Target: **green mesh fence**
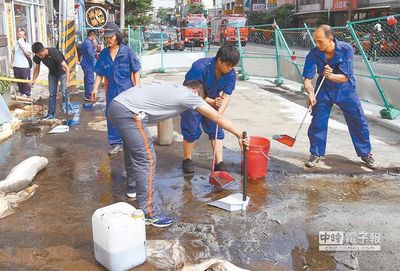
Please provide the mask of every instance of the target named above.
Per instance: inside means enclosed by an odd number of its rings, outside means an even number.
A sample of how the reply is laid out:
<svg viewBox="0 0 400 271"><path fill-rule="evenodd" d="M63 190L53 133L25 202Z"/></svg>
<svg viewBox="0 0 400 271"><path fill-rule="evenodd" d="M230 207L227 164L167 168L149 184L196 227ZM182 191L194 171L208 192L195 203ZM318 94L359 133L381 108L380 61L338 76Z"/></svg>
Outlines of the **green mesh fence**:
<svg viewBox="0 0 400 271"><path fill-rule="evenodd" d="M241 53L240 62L237 67L240 73L239 79L247 80L248 75L274 79L278 85L288 79L302 84L303 80L301 76L306 55L314 45L313 36L315 29L310 27L281 29L275 25L258 25L250 26L235 24L212 24L200 27L162 28L148 29L141 27L129 28L129 45L135 52L141 56L161 53L161 70L164 55L173 51L185 53L192 52L204 52L206 56L214 56L221 45L228 43L236 45ZM397 22L389 21L387 17L348 23L345 27L333 27L335 39L351 44L355 53L353 66L361 99L384 106L382 116L390 119L395 118L400 107L400 94L395 91L399 88L400 74L399 70L400 58L400 49L399 26ZM400 14L393 17L399 19Z"/></svg>
<svg viewBox="0 0 400 271"><path fill-rule="evenodd" d="M236 30L237 36L237 40L239 40L239 33L241 42L237 44L241 53L240 72L240 79L247 79L247 76L254 76L270 78L276 78L276 57L275 42L274 29L271 24L263 25L247 26L246 28L241 28L241 31Z"/></svg>
<svg viewBox="0 0 400 271"><path fill-rule="evenodd" d="M348 23L347 26L350 30L355 42L355 52L364 61L368 76L377 89L380 98L385 108L379 112L383 118L393 119L400 115L400 95L398 91L400 78L399 66L400 60L399 23L396 21L400 19L400 14L388 17L383 17L356 22Z"/></svg>

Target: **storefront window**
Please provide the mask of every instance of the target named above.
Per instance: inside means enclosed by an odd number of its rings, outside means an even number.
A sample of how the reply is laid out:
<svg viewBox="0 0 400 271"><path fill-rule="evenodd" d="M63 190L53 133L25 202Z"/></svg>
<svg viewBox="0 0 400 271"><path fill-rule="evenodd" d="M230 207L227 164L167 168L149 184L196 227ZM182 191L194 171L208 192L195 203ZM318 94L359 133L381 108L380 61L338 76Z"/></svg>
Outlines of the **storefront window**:
<svg viewBox="0 0 400 271"><path fill-rule="evenodd" d="M22 5L14 4L14 11L15 25L16 29L17 29L21 28L26 30L27 34L27 39L28 37L29 42L32 42L32 33L30 33L31 28L30 11L29 7Z"/></svg>
<svg viewBox="0 0 400 271"><path fill-rule="evenodd" d="M39 7L38 6L34 6L34 22L33 29L34 27L35 37L36 41L39 41L44 42L40 39L44 37L42 37L40 36L40 32L39 28L40 26L39 22L40 18L38 12Z"/></svg>

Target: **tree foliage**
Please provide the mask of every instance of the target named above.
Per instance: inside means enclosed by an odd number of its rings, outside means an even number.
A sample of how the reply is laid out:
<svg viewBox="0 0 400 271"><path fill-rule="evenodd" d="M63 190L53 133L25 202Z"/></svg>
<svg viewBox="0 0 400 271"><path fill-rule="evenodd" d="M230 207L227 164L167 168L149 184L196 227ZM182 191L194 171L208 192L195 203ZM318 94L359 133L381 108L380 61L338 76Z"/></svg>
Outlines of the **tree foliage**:
<svg viewBox="0 0 400 271"><path fill-rule="evenodd" d="M166 8L164 7L160 7L157 12L157 18L158 18L163 22L167 22L171 21L171 14L174 14L174 8L169 8L171 7Z"/></svg>
<svg viewBox="0 0 400 271"><path fill-rule="evenodd" d="M152 4L152 0L125 0L125 23L131 25L147 25L151 20L151 19L147 14L153 9ZM114 2L119 5L121 1L117 0Z"/></svg>
<svg viewBox="0 0 400 271"><path fill-rule="evenodd" d="M203 14L204 12L204 4L202 3L194 3L185 7L185 13L188 14Z"/></svg>
<svg viewBox="0 0 400 271"><path fill-rule="evenodd" d="M290 4L285 4L271 11L261 12L251 12L249 15L249 24L253 25L268 24L272 24L275 20L280 27L282 28L291 26L291 25L294 20L295 6Z"/></svg>

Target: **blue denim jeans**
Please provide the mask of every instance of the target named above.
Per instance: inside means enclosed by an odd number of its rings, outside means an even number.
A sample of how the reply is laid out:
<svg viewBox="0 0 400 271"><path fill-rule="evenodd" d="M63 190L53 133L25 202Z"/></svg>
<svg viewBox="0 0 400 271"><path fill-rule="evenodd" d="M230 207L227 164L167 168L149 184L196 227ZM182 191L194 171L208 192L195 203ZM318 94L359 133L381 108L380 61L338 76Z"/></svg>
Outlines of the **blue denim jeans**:
<svg viewBox="0 0 400 271"><path fill-rule="evenodd" d="M67 93L67 77L65 73L59 76L49 73L48 75L49 87L49 92L48 111L48 115L55 115L56 109L56 101L57 93L58 83L60 80L60 89L62 93L63 97L63 102L65 102Z"/></svg>

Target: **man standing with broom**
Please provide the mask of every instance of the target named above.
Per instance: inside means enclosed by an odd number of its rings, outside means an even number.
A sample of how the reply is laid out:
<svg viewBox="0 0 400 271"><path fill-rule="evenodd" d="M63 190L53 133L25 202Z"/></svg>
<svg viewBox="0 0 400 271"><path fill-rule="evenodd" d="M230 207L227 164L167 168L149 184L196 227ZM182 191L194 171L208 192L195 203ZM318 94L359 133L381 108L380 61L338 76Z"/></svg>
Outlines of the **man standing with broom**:
<svg viewBox="0 0 400 271"><path fill-rule="evenodd" d="M312 120L308 131L308 135L310 142L310 158L304 165L308 167L315 167L320 160L321 155L325 157L328 122L331 109L334 104L338 105L343 112L357 155L365 162L366 166L375 170L378 166L371 153L371 148L368 125L356 90L356 84L353 72L353 58L354 52L352 46L347 43L339 41L333 37L332 28L328 25L320 25L314 33L314 38L316 45L307 55L303 73L305 90L308 94L307 104L312 106ZM316 98L312 82L317 70L319 76L317 80L317 85L323 84ZM325 77L325 82L321 82L323 77Z"/></svg>

